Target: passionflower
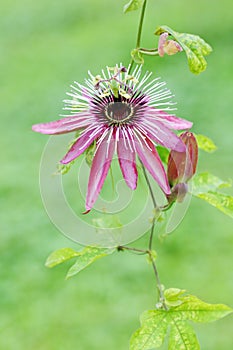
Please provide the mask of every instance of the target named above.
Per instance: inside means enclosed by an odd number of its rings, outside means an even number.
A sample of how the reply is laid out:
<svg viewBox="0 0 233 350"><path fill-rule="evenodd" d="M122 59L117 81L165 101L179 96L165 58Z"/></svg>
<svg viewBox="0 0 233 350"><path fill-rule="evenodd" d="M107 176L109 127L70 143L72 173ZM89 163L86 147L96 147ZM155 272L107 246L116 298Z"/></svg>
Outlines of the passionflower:
<svg viewBox="0 0 233 350"><path fill-rule="evenodd" d="M71 92L66 94L71 98L64 101L65 105L64 109L69 111L69 115L64 115L62 119L47 123L33 125L32 129L43 134L62 134L82 130L77 139L60 162L66 164L72 161L80 155L95 142L96 147L89 178L86 200L86 208L87 212L92 208L100 192L110 167L113 156L116 151L121 170L126 183L132 190L136 189L138 175L136 163L136 155L167 196L171 192L166 173L155 146L159 144L165 147L178 152L185 152L185 146L181 139L170 130L190 129L192 123L166 112L174 110L171 92L165 87L165 83L161 82L159 78L151 79L152 73L147 72L141 78L141 67L137 66L131 74L128 69L121 65L113 68L107 67L106 71L102 70L102 75L94 76L89 72L89 77L85 82L85 86L75 82L71 87Z"/></svg>

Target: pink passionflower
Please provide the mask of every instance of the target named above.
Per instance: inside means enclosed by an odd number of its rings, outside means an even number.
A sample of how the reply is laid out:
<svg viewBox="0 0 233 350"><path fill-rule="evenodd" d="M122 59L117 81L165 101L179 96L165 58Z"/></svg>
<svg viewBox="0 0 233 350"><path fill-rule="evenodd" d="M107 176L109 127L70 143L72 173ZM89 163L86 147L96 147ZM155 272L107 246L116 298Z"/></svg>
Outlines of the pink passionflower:
<svg viewBox="0 0 233 350"><path fill-rule="evenodd" d="M137 66L131 75L124 66L112 68L107 67L107 71L102 70L102 76L94 76L89 72L89 77L85 82L85 86L75 82L68 94L72 99L65 100L65 109L71 113L60 120L47 123L33 125L32 130L45 134L63 134L83 129L78 138L61 161L62 165L72 161L84 152L96 140L96 148L90 172L86 200L86 208L87 212L92 208L100 192L108 172L115 150L118 157L121 170L126 183L132 190L136 189L138 176L136 162L136 154L167 196L171 192L166 173L155 146L156 143L178 152L185 152L185 146L178 136L170 130L190 129L192 123L188 121L167 113L173 109L172 94L158 78L151 80L151 73L147 72L140 80L141 67Z"/></svg>

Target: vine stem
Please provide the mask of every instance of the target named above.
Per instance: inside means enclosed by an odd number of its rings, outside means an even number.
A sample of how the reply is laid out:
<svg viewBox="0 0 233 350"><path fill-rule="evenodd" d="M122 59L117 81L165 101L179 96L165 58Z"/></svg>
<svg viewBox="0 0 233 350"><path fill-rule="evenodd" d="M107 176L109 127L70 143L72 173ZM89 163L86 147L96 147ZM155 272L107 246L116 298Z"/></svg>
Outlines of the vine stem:
<svg viewBox="0 0 233 350"><path fill-rule="evenodd" d="M167 305L166 307L165 299L162 286L157 268L155 262L152 252L153 239L155 224L156 219L156 215L155 215L159 210L159 208L156 202L152 187L148 176L145 168L141 161L140 160L145 179L149 190L154 209L155 212L152 220L152 224L151 228L149 241L148 254L150 257L152 265L156 279L160 302L162 303L164 309L167 310Z"/></svg>
<svg viewBox="0 0 233 350"><path fill-rule="evenodd" d="M144 2L142 8L139 24L137 38L136 44L136 48L139 48L140 46L141 40L142 30L144 18L145 12L147 1L148 0L144 0Z"/></svg>
<svg viewBox="0 0 233 350"><path fill-rule="evenodd" d="M118 251L122 251L126 250L134 252L140 254L148 254L149 257L152 264L153 270L155 275L159 297L159 301L162 305L163 309L167 310L163 289L159 276L152 250L154 230L155 226L156 216L156 212L159 212L160 210L156 202L152 187L145 168L140 160L145 179L148 187L155 212L153 216L148 248L147 250L124 246L117 246ZM142 7L139 24L136 43L136 49L140 50L141 42L142 30L145 13L147 2L147 0L144 0ZM134 62L133 58L131 58L130 65L128 75L132 69ZM150 50L147 50L147 53L152 54L157 54L157 51L154 49Z"/></svg>
<svg viewBox="0 0 233 350"><path fill-rule="evenodd" d="M136 43L136 48L140 48L142 32L142 30L144 18L147 2L147 0L144 0L144 1L141 12L139 24ZM131 58L130 65L130 67L128 71L128 73L129 75L131 71L133 66L134 62L133 58Z"/></svg>
<svg viewBox="0 0 233 350"><path fill-rule="evenodd" d="M159 206L158 208L154 195L151 184L150 182L145 168L141 161L140 160L142 168L145 179L148 186L151 198L154 208L155 213L159 210ZM152 224L151 229L149 243L149 250L151 250L152 249L153 239L154 230L156 217L154 215L152 220Z"/></svg>

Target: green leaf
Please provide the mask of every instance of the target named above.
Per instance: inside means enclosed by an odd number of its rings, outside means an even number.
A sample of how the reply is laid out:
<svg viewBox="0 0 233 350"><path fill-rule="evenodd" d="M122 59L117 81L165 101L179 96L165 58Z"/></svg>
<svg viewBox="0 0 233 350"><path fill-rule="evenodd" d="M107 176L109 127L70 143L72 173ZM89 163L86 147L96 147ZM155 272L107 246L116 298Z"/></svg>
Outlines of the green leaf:
<svg viewBox="0 0 233 350"><path fill-rule="evenodd" d="M179 300L182 295L187 291L183 289L173 288L169 288L164 291L164 295L165 299L170 301L175 300L173 301Z"/></svg>
<svg viewBox="0 0 233 350"><path fill-rule="evenodd" d="M103 248L91 246L86 246L83 250L79 252L79 254L78 258L76 262L69 270L65 278L69 278L75 275L91 264L98 259L111 254L117 249L113 248Z"/></svg>
<svg viewBox="0 0 233 350"><path fill-rule="evenodd" d="M58 250L57 250L50 254L46 261L45 266L51 268L66 261L78 256L79 254L80 253L70 248L63 248Z"/></svg>
<svg viewBox="0 0 233 350"><path fill-rule="evenodd" d="M124 7L124 13L126 13L132 11L137 10L142 7L144 0L130 0Z"/></svg>
<svg viewBox="0 0 233 350"><path fill-rule="evenodd" d="M165 32L167 32L174 37L174 38L181 46L186 53L188 60L189 67L191 72L195 74L199 74L205 70L207 66L207 63L204 57L212 52L212 47L208 44L201 38L197 35L182 33L177 32L165 25L157 28L154 35L160 35Z"/></svg>
<svg viewBox="0 0 233 350"><path fill-rule="evenodd" d="M86 163L87 163L89 167L91 167L95 151L96 147L96 142L94 141L87 149L85 152L85 157Z"/></svg>
<svg viewBox="0 0 233 350"><path fill-rule="evenodd" d="M159 156L163 163L166 164L168 163L169 151L169 150L164 147L160 146L157 146L156 148L159 154Z"/></svg>
<svg viewBox="0 0 233 350"><path fill-rule="evenodd" d="M131 56L135 63L140 64L144 64L144 60L141 54L138 49L133 49L131 52Z"/></svg>
<svg viewBox="0 0 233 350"><path fill-rule="evenodd" d="M231 187L231 182L229 181L224 181L217 177L207 172L202 172L204 173L197 174L192 180L192 185L190 186L191 190L190 190L193 195L197 196L200 194L205 193L211 191L215 191L219 189L227 187Z"/></svg>
<svg viewBox="0 0 233 350"><path fill-rule="evenodd" d="M60 164L62 163L57 164L57 172L55 173L56 175L59 174L64 175L68 173L75 161L71 161L70 163L66 164Z"/></svg>
<svg viewBox="0 0 233 350"><path fill-rule="evenodd" d="M175 320L177 319L171 317L171 320L170 325L171 323L170 336L169 341L168 350L199 350L200 348L196 335L192 327L187 322L179 320Z"/></svg>
<svg viewBox="0 0 233 350"><path fill-rule="evenodd" d="M123 225L120 221L118 216L117 215L105 214L100 217L98 217L92 220L93 224L97 229L116 228L120 229L124 226Z"/></svg>
<svg viewBox="0 0 233 350"><path fill-rule="evenodd" d="M221 211L225 214L233 218L233 196L223 194L219 192L214 192L210 191L207 193L202 193L197 195L197 197L204 200Z"/></svg>
<svg viewBox="0 0 233 350"><path fill-rule="evenodd" d="M232 186L230 181L224 181L213 175L206 172L197 175L193 178L192 182L192 186L190 186L190 192L195 196L207 202L221 211L228 216L233 217L233 196L227 195L222 193L218 191L219 189Z"/></svg>
<svg viewBox="0 0 233 350"><path fill-rule="evenodd" d="M215 321L226 316L231 313L233 310L229 307L223 304L212 304L206 303L199 299L195 296L191 295L188 295L181 298L182 303L168 311L175 314L176 319L184 320L188 320L199 323L207 323Z"/></svg>
<svg viewBox="0 0 233 350"><path fill-rule="evenodd" d="M159 348L163 344L167 331L168 324L167 321L167 315L164 311L154 310L150 310L143 313L141 317L141 323L142 327L135 332L131 338L130 343L130 350L145 350L155 348Z"/></svg>
<svg viewBox="0 0 233 350"><path fill-rule="evenodd" d="M227 306L222 304L209 304L202 301L195 296L191 295L185 295L185 290L181 290L176 288L173 288L163 291L166 298L166 305L168 300L178 303L175 306L169 305L168 311L159 309L155 310L150 310L143 313L140 320L141 326L133 335L130 342L130 350L146 350L158 348L162 346L166 335L170 329L168 350L199 350L200 346L193 330L189 323L189 321L205 323L217 320L233 312L233 310Z"/></svg>
<svg viewBox="0 0 233 350"><path fill-rule="evenodd" d="M209 153L210 153L214 152L217 148L217 147L211 139L204 135L199 134L195 134L195 138L196 138L198 144L198 148L199 148Z"/></svg>

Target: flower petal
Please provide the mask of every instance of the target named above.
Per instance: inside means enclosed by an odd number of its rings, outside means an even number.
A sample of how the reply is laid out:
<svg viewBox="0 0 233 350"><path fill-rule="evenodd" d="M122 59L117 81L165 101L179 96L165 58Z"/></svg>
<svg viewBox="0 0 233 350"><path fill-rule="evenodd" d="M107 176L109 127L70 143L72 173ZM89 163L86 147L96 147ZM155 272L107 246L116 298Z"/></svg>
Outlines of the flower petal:
<svg viewBox="0 0 233 350"><path fill-rule="evenodd" d="M93 141L99 137L102 133L103 132L103 128L102 127L97 129L98 128L93 129L93 128L87 132L84 132L71 147L68 151L67 153L59 163L66 164L70 162L76 158L81 154L91 145Z"/></svg>
<svg viewBox="0 0 233 350"><path fill-rule="evenodd" d="M163 124L162 123L157 121L153 123L147 120L143 121L145 122L139 124L143 127L145 134L146 135L154 141L159 144L167 148L169 148L178 152L184 152L186 148L184 144L181 139Z"/></svg>
<svg viewBox="0 0 233 350"><path fill-rule="evenodd" d="M100 192L103 185L109 169L112 159L115 147L114 136L110 134L111 130L104 138L98 146L96 153L93 160L89 178L87 193L86 202L86 207L87 211L90 211L94 204Z"/></svg>
<svg viewBox="0 0 233 350"><path fill-rule="evenodd" d="M170 194L171 192L168 182L167 176L159 156L153 144L149 139L141 140L140 144L135 138L135 144L138 155L143 164L153 177L159 185L164 192L166 194Z"/></svg>
<svg viewBox="0 0 233 350"><path fill-rule="evenodd" d="M157 110L152 109L151 111L150 109L150 116L146 117L147 118L150 120L155 122L157 120L161 122L166 126L169 128L176 130L182 130L189 129L192 127L193 123L187 120L180 118L177 117L173 115L170 115L163 111L159 110L155 111Z"/></svg>
<svg viewBox="0 0 233 350"><path fill-rule="evenodd" d="M68 133L76 130L82 128L89 126L93 121L93 117L90 114L86 113L81 113L76 115L68 117L63 118L59 120L46 123L38 124L36 124L32 126L32 130L43 134L59 134Z"/></svg>
<svg viewBox="0 0 233 350"><path fill-rule="evenodd" d="M135 190L137 186L137 182L138 174L135 160L136 156L134 151L129 149L129 145L128 148L124 138L124 134L120 132L119 138L117 146L118 158L120 166L122 173L127 185L133 190ZM130 140L130 135L129 138Z"/></svg>

